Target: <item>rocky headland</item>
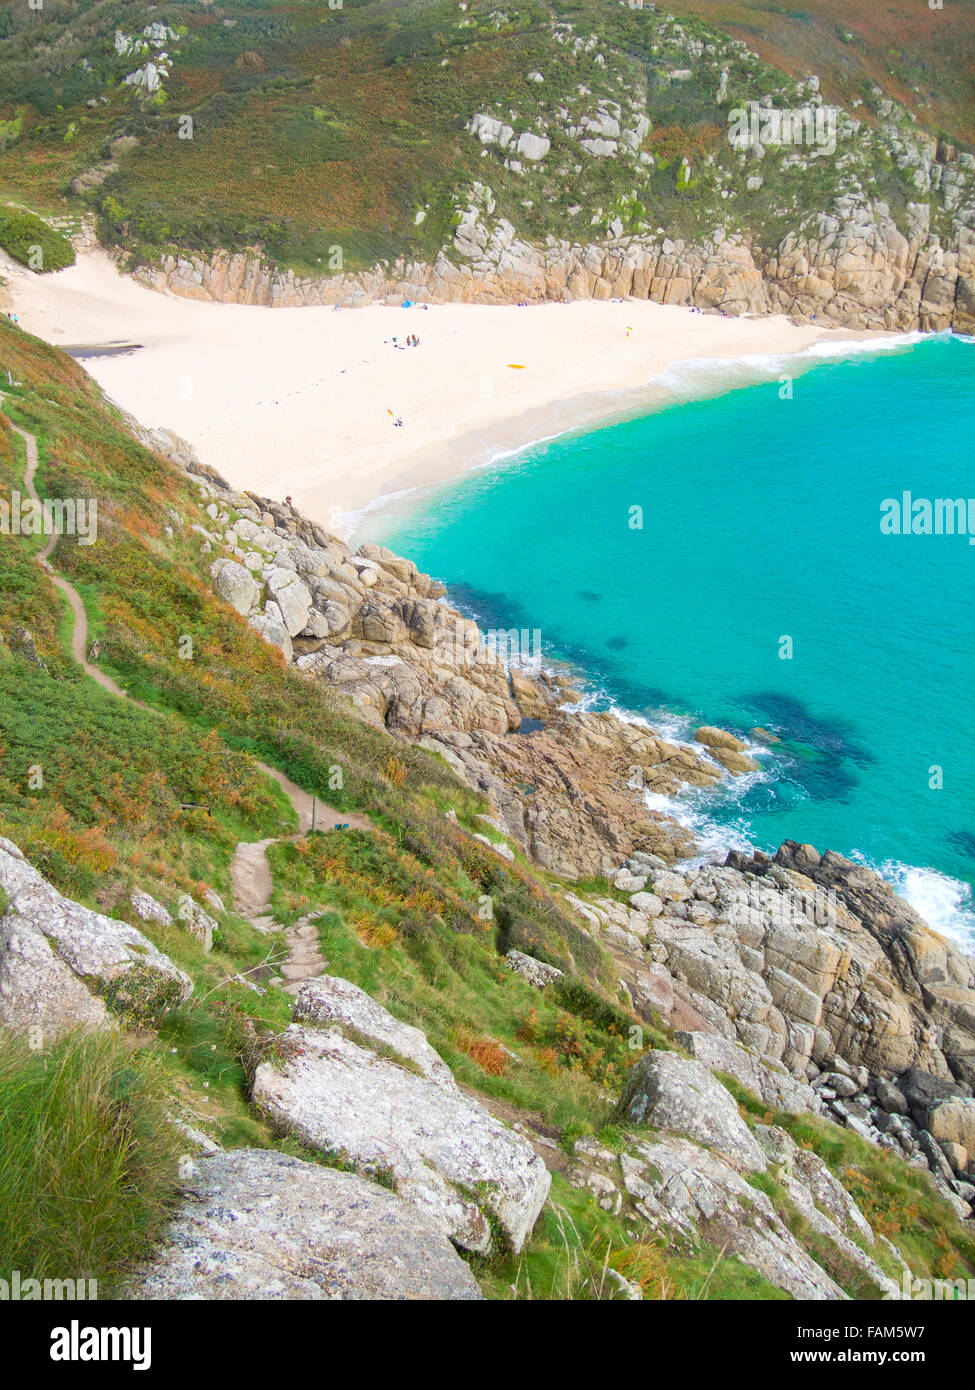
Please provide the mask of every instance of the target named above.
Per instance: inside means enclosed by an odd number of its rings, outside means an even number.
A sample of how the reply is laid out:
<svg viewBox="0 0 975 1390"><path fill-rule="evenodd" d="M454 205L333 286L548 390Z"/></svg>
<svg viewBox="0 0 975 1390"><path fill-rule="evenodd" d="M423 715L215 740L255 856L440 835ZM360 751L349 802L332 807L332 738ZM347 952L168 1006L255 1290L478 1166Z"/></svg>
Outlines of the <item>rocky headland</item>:
<svg viewBox="0 0 975 1390"><path fill-rule="evenodd" d="M729 853L724 863L706 863L687 828L644 806L643 793L712 785L756 768L745 744L728 731L702 726L692 744L677 744L610 714L575 711L577 695L567 677L499 659L496 645L447 602L443 587L407 560L370 544L353 551L285 504L236 492L197 461L186 444L164 431L150 439L197 483L212 524L203 534L214 588L310 680L323 682L370 723L437 753L493 806L483 839L502 857L520 856L567 882L563 898L617 962L619 983L639 1016L664 1019L702 1065L735 1078L775 1106L828 1116L867 1140L928 1168L944 1197L967 1218L975 1189L975 961L934 931L876 873L837 854L787 840L774 857ZM570 880L607 877L611 896L573 893Z"/></svg>

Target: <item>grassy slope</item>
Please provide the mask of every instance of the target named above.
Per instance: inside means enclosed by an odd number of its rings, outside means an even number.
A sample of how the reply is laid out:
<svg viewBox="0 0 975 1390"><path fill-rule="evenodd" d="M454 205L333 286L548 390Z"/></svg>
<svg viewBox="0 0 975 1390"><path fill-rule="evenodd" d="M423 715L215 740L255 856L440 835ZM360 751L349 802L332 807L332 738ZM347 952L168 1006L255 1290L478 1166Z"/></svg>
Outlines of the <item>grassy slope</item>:
<svg viewBox="0 0 975 1390"><path fill-rule="evenodd" d="M806 0L796 8L763 0L674 0L668 6L675 14L696 16L746 43L767 62L799 78L816 71L821 77L824 96L846 107L861 92L864 79L877 84L914 114L920 124L934 133L975 143L975 111L971 100L975 76L975 4L970 0L947 0L941 10L931 10L925 0L885 0L885 4L858 7L845 0Z"/></svg>
<svg viewBox="0 0 975 1390"><path fill-rule="evenodd" d="M505 215L527 236L599 234L618 213L626 224L693 235L738 216L747 229L775 234L800 209L829 205L838 171L824 167L778 181L767 169L763 191L723 202L708 179L678 188L679 161L714 154L738 180L724 137L728 113L716 105L711 79L670 84L665 70L686 64L679 49L657 44L650 14L600 0L525 0L503 7L508 22L497 28L495 0L471 0L463 13L454 0L349 0L339 11L318 0L287 8L256 0L229 0L218 11L178 2L159 7L115 0L52 1L41 10L10 15L0 52L7 96L0 117L21 132L0 157L0 189L43 210L77 211L82 203L65 197L72 177L108 159L114 137L134 134L139 143L120 156L118 169L84 197L99 213L102 237L149 257L170 244L199 248L263 246L272 258L306 273L336 269L331 248L342 247L344 269L360 269L394 253L430 259L449 237L458 192L487 177ZM874 78L916 109L922 124L972 138L965 88L971 74L975 5L954 3L939 15L912 0L898 0L896 53L885 53L882 26L850 19L855 42L843 43L837 4L823 0L788 15L757 3L714 4L676 6L741 35L781 71L732 65L732 91L775 91L784 73L822 72L827 93L848 102L868 94ZM650 173L625 160L594 160L557 135L546 165L511 174L494 154L487 158L463 126L475 112L517 113L517 129L528 129L563 105L574 117L605 99L626 102L639 91L654 122L644 147L658 162ZM186 29L171 47L175 63L161 95L143 102L120 80L138 61L116 56L111 42L117 26L131 35L148 16ZM606 62L556 43L551 22L568 19L578 35L598 34ZM881 161L876 192L898 210L905 192ZM193 139L180 139L181 116L193 116ZM566 188L583 211L574 219L566 215ZM906 79L922 81L925 107ZM537 68L546 78L539 86L528 78ZM694 17L690 27L710 38Z"/></svg>
<svg viewBox="0 0 975 1390"><path fill-rule="evenodd" d="M6 537L0 547L0 628L7 643L18 624L31 628L44 669L0 646L0 826L64 892L133 921L126 890L136 882L173 907L180 893L215 884L227 897L229 863L236 841L291 831L293 815L244 751L255 748L308 788L370 815L379 833L328 832L273 846L274 913L282 927L313 908L324 909L320 942L331 969L356 981L401 1017L424 1028L460 1079L509 1118L524 1113L565 1144L587 1131L615 1150L623 1137L607 1126L620 1077L637 1056L626 1044L632 1019L612 996L613 978L598 946L557 908L542 877L500 860L445 820L448 807L469 826L483 804L434 758L358 723L297 675L207 591L204 557L189 523L204 518L195 489L131 440L89 379L73 361L0 321L0 367L18 382L5 408L41 440L41 494L99 496L99 540L89 549L60 541L55 562L99 599L89 610L104 663L159 714L124 704L91 685L63 655L64 623L56 593L34 563L35 539ZM256 1036L285 1025L292 1001L275 988L260 995L226 981L280 953L283 939L263 936L228 911L209 955L179 926L143 928L195 979L195 995L158 1022L158 1042L135 1033L87 1049L66 1043L46 1070L17 1048L0 1049L0 1103L13 1117L0 1175L1 1244L15 1243L22 1273L64 1269L63 1232L57 1219L28 1229L16 1192L55 1189L63 1202L99 1200L70 1245L73 1274L100 1276L105 1290L158 1229L179 1193L171 1136L160 1128L160 1075L180 1111L226 1143L294 1146L271 1135L247 1105L247 1062ZM779 1297L758 1275L706 1248L675 1249L656 1239L641 1239L556 1173L552 1202L523 1256L477 1265L486 1291L496 1297L609 1297L606 1258L654 1297ZM859 1196L864 1192L918 1267L946 1274L975 1269L975 1253L916 1173L826 1124L796 1136L819 1150ZM543 996L502 966L497 951L515 944L577 973ZM0 492L7 497L22 477L23 451L0 415ZM179 810L185 800L206 800L213 816ZM194 659L180 659L178 637L194 636ZM40 763L45 785L30 789L27 769ZM493 922L478 915L485 895L493 900ZM328 785L335 766L343 768L343 790ZM76 1112L65 1113L71 1085L80 1097ZM743 1095L746 1115L762 1109Z"/></svg>

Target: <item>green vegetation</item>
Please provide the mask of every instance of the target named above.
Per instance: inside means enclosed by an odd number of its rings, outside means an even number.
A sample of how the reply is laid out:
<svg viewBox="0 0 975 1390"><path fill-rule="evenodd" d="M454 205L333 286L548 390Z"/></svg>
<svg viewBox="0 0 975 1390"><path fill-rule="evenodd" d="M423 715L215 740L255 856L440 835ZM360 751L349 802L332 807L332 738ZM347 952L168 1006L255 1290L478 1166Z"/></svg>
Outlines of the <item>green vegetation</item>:
<svg viewBox="0 0 975 1390"><path fill-rule="evenodd" d="M179 1197L179 1158L187 1143L167 1120L170 1099L160 1062L149 1050L136 1051L116 1035L70 1036L43 1051L31 1050L26 1043L0 1034L0 1113L3 1117L3 1142L0 1146L0 1193L5 1271L19 1270L22 1278L97 1279L99 1297L106 1297L127 1263L144 1254Z"/></svg>
<svg viewBox="0 0 975 1390"><path fill-rule="evenodd" d="M213 597L194 524L207 521L194 488L133 442L80 367L9 325L0 322L0 364L21 385L8 391L0 434L0 496L7 497L23 480L23 448L6 423L8 414L39 437L41 495L98 496L99 529L94 546L59 540L55 564L75 579L87 601L98 661L152 709L143 710L97 688L65 657L61 599L34 561L35 538L10 537L0 549L4 583L0 592L0 826L60 890L133 922L127 891L136 883L170 906L210 884L229 896L229 862L237 841L293 833L293 814L251 759L255 751L340 808L369 813L377 832L320 832L273 845L274 915L282 927L314 908L324 909L320 936L331 968L361 983L402 1017L422 1025L461 1079L497 1105L532 1109L554 1130L589 1131L608 1115L607 1092L634 1058L625 1041L630 1018L606 994L612 980L599 946L556 905L545 885L523 866L507 864L445 817L447 808L469 823L488 806L437 759L363 725L323 690L288 671L276 653ZM106 1000L129 1024L157 1026L174 1107L230 1144L279 1144L247 1104L248 1075L258 1049L290 1019L291 999L279 990L249 991L236 978L274 974L283 946L227 911L209 954L182 927L137 923L195 982L187 1003L141 997L138 980ZM585 980L546 1000L502 964L497 950L511 944L584 974ZM192 659L180 655L185 636L192 637ZM210 812L185 809L186 802L204 802ZM32 640L12 640L25 627Z"/></svg>
<svg viewBox="0 0 975 1390"><path fill-rule="evenodd" d="M747 1123L774 1124L787 1131L799 1146L817 1154L853 1197L876 1233L893 1242L916 1276L935 1278L975 1276L975 1236L947 1207L933 1187L928 1172L913 1167L891 1151L877 1148L847 1129L842 1129L818 1116L807 1115L796 1117L770 1109L731 1077L720 1076L722 1083L736 1098ZM899 1265L880 1242L869 1252L887 1274L899 1281ZM830 1273L845 1287L845 1280L831 1268Z"/></svg>
<svg viewBox="0 0 975 1390"><path fill-rule="evenodd" d="M803 160L797 169L782 151L761 161L762 187L747 189L752 163L741 164L727 143L729 109L770 94L787 108L797 104L796 78L821 72L825 92L864 120L861 183L898 217L919 192L887 155L864 142L884 121L881 87L905 105L926 128L972 142L968 96L975 40L971 14L949 8L934 22L910 0L896 0L898 39L893 59L869 41L870 21L850 21L855 42L844 41L840 0L815 0L794 15L761 1L675 3L682 29L668 23L664 7L639 9L598 0L522 0L500 12L494 0L471 0L462 13L454 0L350 0L338 10L321 0L285 7L260 0L226 0L221 21L191 0L172 0L165 13L180 35L166 46L172 63L162 103L123 81L145 58L115 53L114 32L136 35L157 10L141 0L121 5L78 0L69 12L55 6L9 14L0 38L7 101L0 105L0 130L16 131L18 158L0 164L0 189L33 206L94 210L102 239L149 263L169 250L253 250L304 275L361 270L397 256L429 261L447 244L475 180L490 185L502 215L527 239L603 237L611 230L700 237L720 226L773 242L806 213L825 210L849 182L835 159ZM598 158L580 146L581 121L618 106L624 130L639 109L650 123L631 157ZM512 168L500 146L484 147L466 127L478 113L491 114L517 132L544 131L552 146L544 161ZM725 31L744 40L760 57L730 46Z"/></svg>
<svg viewBox="0 0 975 1390"><path fill-rule="evenodd" d="M54 230L44 221L29 211L7 205L0 207L0 245L16 260L38 272L56 271L74 263L74 250L67 238Z"/></svg>
<svg viewBox="0 0 975 1390"><path fill-rule="evenodd" d="M135 923L128 891L138 884L173 909L183 893L229 892L229 863L238 841L285 836L270 848L275 929L264 935L232 911L222 912L210 953L181 925L137 924L195 983L186 1003L148 989L138 971L104 992L107 1005L130 1029L116 1037L65 1040L41 1053L9 1041L0 1047L2 1245L24 1277L92 1273L109 1288L148 1247L180 1191L176 1155L189 1144L164 1118L175 1113L229 1145L273 1146L331 1166L348 1163L343 1155L311 1152L275 1135L247 1099L252 1068L290 1019L292 999L272 983L284 955L283 929L314 910L328 970L357 983L399 1018L422 1028L459 1080L504 1120L527 1120L550 1146L554 1198L523 1252L471 1263L491 1297L622 1298L628 1280L653 1298L779 1298L757 1274L704 1244L645 1236L570 1181L576 1139L591 1134L615 1156L628 1141L610 1120L625 1073L639 1055L628 1045L634 1027L656 1047L672 1046L665 1033L620 1006L612 963L553 895L551 881L522 862L508 863L465 833L489 807L440 760L360 722L322 686L301 678L212 593L198 526L208 520L197 488L136 442L81 369L70 359L0 320L0 371L13 377L0 418L0 498L22 485L24 452L7 416L38 436L40 495L97 497L99 526L93 546L60 538L53 559L85 596L98 659L147 709L95 687L66 656L64 612L59 594L35 561L36 538L8 536L0 551L0 828L60 890L102 911ZM941 1277L975 1271L975 1243L918 1171L822 1120L775 1115L729 1082L749 1122L777 1123L824 1159L881 1234L889 1235L917 1271ZM366 815L374 829L295 834L294 812L255 763L255 753L340 809ZM807 1228L773 1175L754 1183L853 1297L874 1297L844 1256ZM500 955L513 945L567 972L542 992L505 967ZM873 1256L896 1277L895 1257L878 1243Z"/></svg>
<svg viewBox="0 0 975 1390"><path fill-rule="evenodd" d="M727 1258L703 1241L695 1249L677 1253L664 1238L648 1235L635 1241L614 1217L600 1209L594 1197L569 1185L561 1175L555 1172L548 1204L541 1214L529 1246L519 1257L508 1254L476 1265L487 1297L501 1299L615 1301L627 1297L624 1281L637 1286L645 1299L691 1301L712 1299L785 1300L788 1296L734 1258Z"/></svg>
<svg viewBox="0 0 975 1390"><path fill-rule="evenodd" d="M969 7L946 5L933 16L931 8L911 0L886 0L881 24L869 8L858 9L842 0L808 0L795 8L770 0L668 0L667 8L679 16L699 18L747 43L767 62L801 79L813 71L821 75L826 98L847 105L863 95L864 86L880 85L911 112L922 126L971 142L975 140L971 92L972 73L975 68L975 32Z"/></svg>

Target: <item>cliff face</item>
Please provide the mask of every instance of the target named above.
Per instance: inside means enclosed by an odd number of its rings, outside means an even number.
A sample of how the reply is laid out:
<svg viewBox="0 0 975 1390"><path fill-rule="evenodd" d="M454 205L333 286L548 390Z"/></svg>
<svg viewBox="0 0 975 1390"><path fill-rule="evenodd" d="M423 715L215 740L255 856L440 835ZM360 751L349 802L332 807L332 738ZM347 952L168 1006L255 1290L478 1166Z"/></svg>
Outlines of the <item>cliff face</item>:
<svg viewBox="0 0 975 1390"><path fill-rule="evenodd" d="M357 275L305 279L275 268L258 254L165 255L157 265L140 265L133 274L146 285L190 298L265 306L354 305L400 301L508 303L631 297L731 314L785 313L800 321L816 320L838 326L872 329L972 332L975 328L975 231L959 226L954 244L945 248L920 219L905 236L882 207L872 218L820 216L810 231L788 234L771 252L732 235L699 245L673 239L622 238L585 246L559 242L540 248L517 239L509 225L489 225L479 249L471 238L482 226L476 215L457 232L454 260L442 253L433 264L403 262Z"/></svg>

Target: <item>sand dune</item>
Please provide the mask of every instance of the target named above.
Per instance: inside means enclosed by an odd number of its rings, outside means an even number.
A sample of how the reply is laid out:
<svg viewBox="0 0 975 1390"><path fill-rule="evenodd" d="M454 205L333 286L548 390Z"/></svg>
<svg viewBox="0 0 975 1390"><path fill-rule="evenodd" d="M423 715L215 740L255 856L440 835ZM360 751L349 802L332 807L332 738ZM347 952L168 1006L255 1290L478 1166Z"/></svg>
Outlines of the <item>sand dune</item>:
<svg viewBox="0 0 975 1390"><path fill-rule="evenodd" d="M156 293L119 274L104 252L83 253L75 266L44 278L14 264L4 264L9 303L23 327L61 348L139 343L138 351L85 357L84 365L113 399L148 426L166 426L184 437L233 484L272 495L289 495L302 510L334 528L379 495L439 480L496 453L616 413L668 365L684 360L799 351L828 333L813 327L795 327L783 318L734 319L645 302L549 304L529 308L452 305L405 309L379 306L337 311L327 308L272 309L203 303ZM398 350L392 339L418 333L421 346Z"/></svg>

